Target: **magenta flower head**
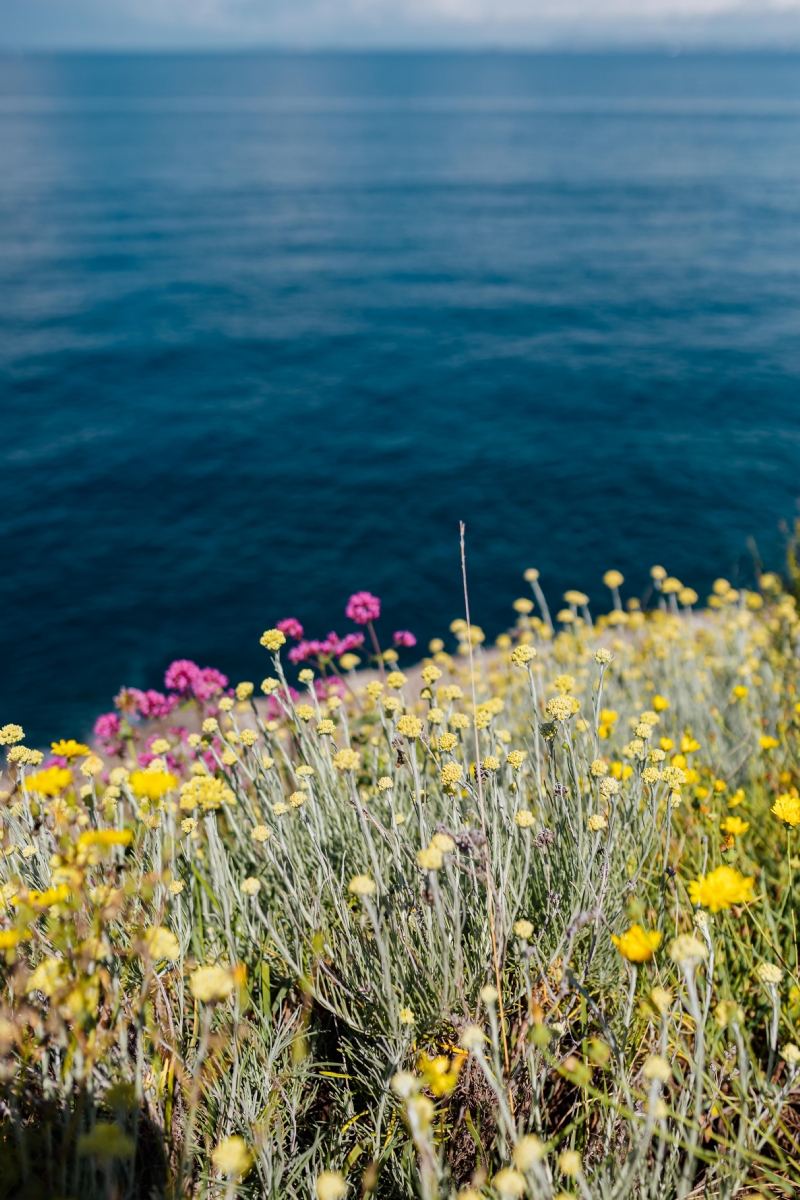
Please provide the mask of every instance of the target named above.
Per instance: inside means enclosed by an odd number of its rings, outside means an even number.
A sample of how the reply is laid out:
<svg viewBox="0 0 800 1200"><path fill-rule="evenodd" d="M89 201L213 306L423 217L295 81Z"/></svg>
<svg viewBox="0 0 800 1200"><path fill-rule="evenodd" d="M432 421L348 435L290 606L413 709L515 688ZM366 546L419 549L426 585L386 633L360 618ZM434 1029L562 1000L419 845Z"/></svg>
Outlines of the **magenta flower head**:
<svg viewBox="0 0 800 1200"><path fill-rule="evenodd" d="M394 644L399 647L411 648L417 644L417 639L410 631L396 631L393 635Z"/></svg>
<svg viewBox="0 0 800 1200"><path fill-rule="evenodd" d="M175 660L167 669L164 680L164 685L168 690L177 692L182 696L189 694L196 678L200 672L200 668L193 662L189 660Z"/></svg>
<svg viewBox="0 0 800 1200"><path fill-rule="evenodd" d="M151 719L165 717L174 709L179 701L178 696L166 696L152 689L141 691L137 689L130 689L130 693L136 697L136 705L141 716L146 719Z"/></svg>
<svg viewBox="0 0 800 1200"><path fill-rule="evenodd" d="M197 700L203 702L225 689L228 684L228 677L214 668L206 667L198 671L192 682L192 690Z"/></svg>
<svg viewBox="0 0 800 1200"><path fill-rule="evenodd" d="M346 606L346 616L358 624L364 625L371 621L378 619L380 615L380 599L365 590L351 595Z"/></svg>
<svg viewBox="0 0 800 1200"><path fill-rule="evenodd" d="M304 630L302 624L294 618L286 618L276 623L276 628L287 636L297 640L303 637Z"/></svg>
<svg viewBox="0 0 800 1200"><path fill-rule="evenodd" d="M119 716L115 711L99 715L95 722L94 727L94 732L97 737L105 739L114 739L119 733L121 725L121 720Z"/></svg>

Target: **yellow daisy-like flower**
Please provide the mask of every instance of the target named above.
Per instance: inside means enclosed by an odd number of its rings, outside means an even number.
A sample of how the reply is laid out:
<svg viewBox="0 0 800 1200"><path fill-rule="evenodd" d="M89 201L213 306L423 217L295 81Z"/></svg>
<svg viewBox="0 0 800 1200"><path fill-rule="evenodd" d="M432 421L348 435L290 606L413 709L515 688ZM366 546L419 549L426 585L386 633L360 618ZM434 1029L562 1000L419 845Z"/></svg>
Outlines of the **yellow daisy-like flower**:
<svg viewBox="0 0 800 1200"><path fill-rule="evenodd" d="M35 792L43 796L54 797L60 794L72 781L72 773L68 768L50 767L29 777L26 785L29 792Z"/></svg>
<svg viewBox="0 0 800 1200"><path fill-rule="evenodd" d="M783 821L793 827L800 824L800 798L794 796L788 793L779 795L775 803L771 808L771 812Z"/></svg>
<svg viewBox="0 0 800 1200"><path fill-rule="evenodd" d="M146 798L152 801L160 799L172 788L177 786L178 780L174 774L162 771L154 772L138 770L131 773L129 782L132 791L137 798Z"/></svg>
<svg viewBox="0 0 800 1200"><path fill-rule="evenodd" d="M627 960L634 963L643 963L650 960L662 942L662 934L658 931L647 931L639 924L633 924L629 929L619 936L612 935L612 940L622 956Z"/></svg>
<svg viewBox="0 0 800 1200"><path fill-rule="evenodd" d="M264 632L260 640L260 644L272 652L277 652L286 641L286 636L279 630L275 629L271 629Z"/></svg>
<svg viewBox="0 0 800 1200"><path fill-rule="evenodd" d="M706 876L701 875L697 880L690 881L688 885L689 896L693 904L699 904L715 913L728 908L735 904L747 904L752 898L751 894L755 881L754 877L745 877L736 869L724 865L715 869Z"/></svg>
<svg viewBox="0 0 800 1200"><path fill-rule="evenodd" d="M337 770L344 771L353 771L357 770L360 764L360 756L359 752L349 748L346 748L339 751L333 758L333 765Z"/></svg>
<svg viewBox="0 0 800 1200"><path fill-rule="evenodd" d="M89 747L72 739L61 739L60 741L51 743L51 748L53 753L61 757L72 758L90 754Z"/></svg>
<svg viewBox="0 0 800 1200"><path fill-rule="evenodd" d="M720 827L723 832L736 836L741 836L749 829L750 823L737 816L729 816L720 823Z"/></svg>

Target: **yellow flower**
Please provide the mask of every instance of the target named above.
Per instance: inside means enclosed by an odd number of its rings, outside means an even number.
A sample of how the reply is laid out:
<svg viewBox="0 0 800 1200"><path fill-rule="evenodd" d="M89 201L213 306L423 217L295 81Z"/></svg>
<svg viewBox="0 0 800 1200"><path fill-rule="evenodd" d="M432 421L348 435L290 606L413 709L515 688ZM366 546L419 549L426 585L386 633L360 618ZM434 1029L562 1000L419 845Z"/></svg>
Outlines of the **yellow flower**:
<svg viewBox="0 0 800 1200"><path fill-rule="evenodd" d="M242 882L241 889L244 894L248 896L255 896L259 891L261 887L260 881L254 877L248 877Z"/></svg>
<svg viewBox="0 0 800 1200"><path fill-rule="evenodd" d="M348 890L353 894L359 896L368 896L374 894L376 890L376 883L367 875L360 874L353 877L348 884Z"/></svg>
<svg viewBox="0 0 800 1200"><path fill-rule="evenodd" d="M481 765L485 771L497 771L500 766L500 761L495 755L490 755L483 759Z"/></svg>
<svg viewBox="0 0 800 1200"><path fill-rule="evenodd" d="M347 1187L344 1177L338 1171L323 1171L316 1179L315 1189L317 1200L340 1200L345 1195Z"/></svg>
<svg viewBox="0 0 800 1200"><path fill-rule="evenodd" d="M358 769L360 764L360 753L350 748L346 748L339 751L333 758L333 766L340 771L354 771Z"/></svg>
<svg viewBox="0 0 800 1200"><path fill-rule="evenodd" d="M28 790L43 796L54 797L61 793L72 781L71 771L66 768L51 767L30 776L27 781Z"/></svg>
<svg viewBox="0 0 800 1200"><path fill-rule="evenodd" d="M271 629L264 632L260 640L260 644L272 652L277 652L286 641L285 635L280 631L276 629Z"/></svg>
<svg viewBox="0 0 800 1200"><path fill-rule="evenodd" d="M24 734L22 727L16 724L7 724L0 728L0 745L10 745L16 742L23 740Z"/></svg>
<svg viewBox="0 0 800 1200"><path fill-rule="evenodd" d="M649 961L661 944L662 934L658 931L646 932L640 924L633 924L628 930L619 936L612 935L612 940L623 957L629 961L636 963L643 963Z"/></svg>
<svg viewBox="0 0 800 1200"><path fill-rule="evenodd" d="M759 744L762 749L766 750L775 749L780 745L779 740L771 736L766 735L759 737Z"/></svg>
<svg viewBox="0 0 800 1200"><path fill-rule="evenodd" d="M392 778L388 776L381 776L378 781L378 786L380 790L385 791L391 790L394 786Z"/></svg>
<svg viewBox="0 0 800 1200"><path fill-rule="evenodd" d="M332 736L335 732L336 728L335 724L332 720L325 718L320 721L317 725L317 732L319 736Z"/></svg>
<svg viewBox="0 0 800 1200"><path fill-rule="evenodd" d="M59 741L51 743L51 748L53 753L61 757L72 758L90 754L89 747L72 739L67 740L63 739Z"/></svg>
<svg viewBox="0 0 800 1200"><path fill-rule="evenodd" d="M180 945L174 933L160 925L144 930L143 939L147 951L154 960L166 959L175 962L180 956Z"/></svg>
<svg viewBox="0 0 800 1200"><path fill-rule="evenodd" d="M688 889L691 902L709 908L712 913L716 913L733 905L746 904L752 899L751 894L755 882L754 877L745 877L738 871L728 866L722 865L705 876L701 875L698 880L689 882Z"/></svg>
<svg viewBox="0 0 800 1200"><path fill-rule="evenodd" d="M126 846L131 844L133 837L131 830L111 830L88 830L81 834L78 840L78 846L95 846L108 847L118 845Z"/></svg>
<svg viewBox="0 0 800 1200"><path fill-rule="evenodd" d="M247 1172L252 1164L252 1156L243 1138L239 1136L233 1136L223 1140L212 1153L211 1157L213 1165L223 1174L230 1176L241 1176Z"/></svg>
<svg viewBox="0 0 800 1200"><path fill-rule="evenodd" d="M15 929L5 930L0 931L0 950L5 950L13 948L20 939L20 935Z"/></svg>
<svg viewBox="0 0 800 1200"><path fill-rule="evenodd" d="M737 816L729 816L720 822L720 827L723 832L736 836L742 835L750 828L750 823Z"/></svg>
<svg viewBox="0 0 800 1200"><path fill-rule="evenodd" d="M295 707L295 712L298 718L303 721L306 722L310 721L315 715L315 710L313 706L306 704L300 704Z"/></svg>
<svg viewBox="0 0 800 1200"><path fill-rule="evenodd" d="M589 818L587 823L589 829L593 832L598 832L606 828L608 823L606 817L601 814L592 814Z"/></svg>
<svg viewBox="0 0 800 1200"><path fill-rule="evenodd" d="M435 848L444 853L452 853L455 848L455 842L453 838L447 834L443 833L435 833L431 839L430 846Z"/></svg>
<svg viewBox="0 0 800 1200"><path fill-rule="evenodd" d="M523 940L528 940L533 935L534 929L533 923L526 919L521 919L514 922L513 930L516 936Z"/></svg>
<svg viewBox="0 0 800 1200"><path fill-rule="evenodd" d="M518 827L525 829L530 828L534 825L535 821L533 813L528 810L522 809L515 814L514 820Z"/></svg>
<svg viewBox="0 0 800 1200"><path fill-rule="evenodd" d="M189 981L191 991L195 998L202 1002L210 1002L226 998L233 991L235 984L234 975L223 967L213 965L200 967L193 972Z"/></svg>
<svg viewBox="0 0 800 1200"><path fill-rule="evenodd" d="M399 1012L398 1017L401 1024L412 1025L415 1023L415 1015L413 1011L410 1007L404 1007Z"/></svg>
<svg viewBox="0 0 800 1200"><path fill-rule="evenodd" d="M492 1180L492 1185L501 1197L521 1197L527 1188L524 1176L518 1171L512 1168L503 1168L495 1174Z"/></svg>
<svg viewBox="0 0 800 1200"><path fill-rule="evenodd" d="M613 569L606 572L603 577L603 582L608 588L612 589L620 587L624 581L624 578L618 570Z"/></svg>
<svg viewBox="0 0 800 1200"><path fill-rule="evenodd" d="M523 667L528 665L536 655L536 649L528 644L524 643L515 647L511 655L511 662L518 666Z"/></svg>
<svg viewBox="0 0 800 1200"><path fill-rule="evenodd" d="M520 769L525 759L525 751L513 750L508 753L506 760L509 766L516 770Z"/></svg>
<svg viewBox="0 0 800 1200"><path fill-rule="evenodd" d="M785 794L779 795L775 803L771 808L771 812L783 821L793 827L800 824L800 798L794 796L786 792Z"/></svg>
<svg viewBox="0 0 800 1200"><path fill-rule="evenodd" d="M430 846L417 852L417 861L420 869L438 871L443 866L443 855L441 850L434 846Z"/></svg>
<svg viewBox="0 0 800 1200"><path fill-rule="evenodd" d="M231 805L235 803L235 797L233 792L223 781L208 775L198 775L183 783L180 790L180 808L185 811L190 811L199 805L206 811L218 809L222 804ZM164 776L153 776L157 779Z"/></svg>
<svg viewBox="0 0 800 1200"><path fill-rule="evenodd" d="M262 824L255 826L251 832L251 838L255 841L262 844L269 840L271 833L268 827Z"/></svg>
<svg viewBox="0 0 800 1200"><path fill-rule="evenodd" d="M573 713L573 703L571 698L566 695L560 695L550 699L547 703L546 708L547 715L553 720L564 721L568 719Z"/></svg>
<svg viewBox="0 0 800 1200"><path fill-rule="evenodd" d="M410 740L418 738L422 732L422 722L415 716L411 714L404 714L397 721L397 732Z"/></svg>
<svg viewBox="0 0 800 1200"><path fill-rule="evenodd" d="M171 789L177 785L178 781L177 777L170 772L160 771L153 772L144 770L136 770L131 773L129 782L132 791L137 798L146 798L152 801L160 799Z"/></svg>
<svg viewBox="0 0 800 1200"><path fill-rule="evenodd" d="M653 696L652 704L653 708L657 713L664 711L669 708L670 705L668 699L659 694Z"/></svg>
<svg viewBox="0 0 800 1200"><path fill-rule="evenodd" d="M540 1138L534 1134L529 1134L521 1137L513 1152L513 1158L516 1166L523 1171L529 1170L546 1156L546 1152L544 1144Z"/></svg>

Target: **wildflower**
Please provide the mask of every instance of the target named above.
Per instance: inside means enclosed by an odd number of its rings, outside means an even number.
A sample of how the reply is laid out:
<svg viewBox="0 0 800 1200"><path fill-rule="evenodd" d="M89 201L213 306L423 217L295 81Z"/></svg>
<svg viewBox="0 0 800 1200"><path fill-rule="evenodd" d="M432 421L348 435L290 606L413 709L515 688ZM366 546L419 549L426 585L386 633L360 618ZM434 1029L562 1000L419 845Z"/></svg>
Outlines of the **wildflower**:
<svg viewBox="0 0 800 1200"><path fill-rule="evenodd" d="M315 710L313 706L306 704L300 704L295 707L295 712L298 718L304 722L310 721L315 715Z"/></svg>
<svg viewBox="0 0 800 1200"><path fill-rule="evenodd" d="M534 927L533 923L526 919L519 919L514 923L513 930L516 936L522 940L526 940L530 939L534 931Z"/></svg>
<svg viewBox="0 0 800 1200"><path fill-rule="evenodd" d="M199 775L181 784L179 805L182 810L191 810L198 806L202 807L204 811L210 811L218 809L222 804L231 805L235 804L235 796L232 790L221 780L209 775Z"/></svg>
<svg viewBox="0 0 800 1200"><path fill-rule="evenodd" d="M406 713L401 716L397 722L397 732L411 741L421 736L422 730L422 723L416 716Z"/></svg>
<svg viewBox="0 0 800 1200"><path fill-rule="evenodd" d="M654 1054L649 1057L645 1062L642 1069L643 1077L647 1080L657 1080L663 1083L670 1079L672 1072L668 1062L660 1055Z"/></svg>
<svg viewBox="0 0 800 1200"><path fill-rule="evenodd" d="M443 833L435 833L431 839L430 846L435 848L444 853L452 853L455 849L455 840L447 834Z"/></svg>
<svg viewBox="0 0 800 1200"><path fill-rule="evenodd" d="M261 844L262 844L269 840L271 833L270 829L266 825L260 824L253 828L251 835L252 840Z"/></svg>
<svg viewBox="0 0 800 1200"><path fill-rule="evenodd" d="M394 817L394 822L396 825L400 825L404 824L406 819L403 813L397 812Z"/></svg>
<svg viewBox="0 0 800 1200"><path fill-rule="evenodd" d="M46 997L52 997L59 988L61 984L66 965L62 960L51 957L47 957L40 962L28 980L26 986L26 992L41 991Z"/></svg>
<svg viewBox="0 0 800 1200"><path fill-rule="evenodd" d="M181 828L184 833L191 834L196 828L197 822L192 818L187 818L181 821Z"/></svg>
<svg viewBox="0 0 800 1200"><path fill-rule="evenodd" d="M594 658L597 664L603 666L607 666L612 660L612 654L608 649L600 647L595 651Z"/></svg>
<svg viewBox="0 0 800 1200"><path fill-rule="evenodd" d="M22 727L16 724L7 724L0 728L0 745L10 745L23 740L24 734Z"/></svg>
<svg viewBox="0 0 800 1200"><path fill-rule="evenodd" d="M507 754L506 760L509 766L511 766L513 770L519 770L521 767L525 759L525 751L513 750Z"/></svg>
<svg viewBox="0 0 800 1200"><path fill-rule="evenodd" d="M531 662L536 655L537 651L534 647L526 643L521 643L514 648L511 654L511 660L513 664L524 668Z"/></svg>
<svg viewBox="0 0 800 1200"><path fill-rule="evenodd" d="M732 1024L742 1024L744 1020L744 1014L743 1010L739 1004L732 1000L721 1000L714 1009L714 1016L716 1024L721 1028L725 1028Z"/></svg>
<svg viewBox="0 0 800 1200"><path fill-rule="evenodd" d="M428 712L427 717L430 724L434 725L441 724L445 715L443 710L437 707L431 707Z"/></svg>
<svg viewBox="0 0 800 1200"><path fill-rule="evenodd" d="M260 881L254 877L248 877L241 883L241 890L245 895L253 897L260 891L261 885Z"/></svg>
<svg viewBox="0 0 800 1200"><path fill-rule="evenodd" d="M668 1013L673 1001L673 994L667 989L656 987L649 992L649 999L653 1006L660 1015L664 1016Z"/></svg>
<svg viewBox="0 0 800 1200"><path fill-rule="evenodd" d="M346 1194L347 1186L344 1178L340 1172L327 1170L320 1173L316 1180L315 1187L317 1200L338 1200Z"/></svg>
<svg viewBox="0 0 800 1200"><path fill-rule="evenodd" d="M332 720L325 718L320 721L316 726L318 735L322 737L327 736L331 736L335 734L336 726Z"/></svg>
<svg viewBox="0 0 800 1200"><path fill-rule="evenodd" d="M407 681L407 677L400 671L391 671L386 678L386 685L391 688L396 689L402 688Z"/></svg>
<svg viewBox="0 0 800 1200"><path fill-rule="evenodd" d="M413 648L417 643L417 639L411 632L403 630L394 632L393 636L393 640L396 646L407 648Z"/></svg>
<svg viewBox="0 0 800 1200"><path fill-rule="evenodd" d="M466 714L456 712L450 717L450 726L456 729L465 729L470 727L470 721Z"/></svg>
<svg viewBox="0 0 800 1200"><path fill-rule="evenodd" d="M353 877L348 884L348 890L353 894L359 896L368 896L374 894L376 890L376 883L369 876L361 874Z"/></svg>
<svg viewBox="0 0 800 1200"><path fill-rule="evenodd" d="M651 766L647 766L642 772L642 779L645 784L652 785L659 781L660 775L658 768Z"/></svg>
<svg viewBox="0 0 800 1200"><path fill-rule="evenodd" d="M289 803L291 807L298 808L302 806L308 797L307 797L306 793L299 791L294 791L289 797Z"/></svg>
<svg viewBox="0 0 800 1200"><path fill-rule="evenodd" d="M492 1177L492 1185L501 1197L521 1197L527 1188L524 1177L520 1172L511 1168L503 1168Z"/></svg>
<svg viewBox="0 0 800 1200"><path fill-rule="evenodd" d="M131 773L129 781L131 789L136 797L140 799L146 798L153 802L160 799L170 790L178 784L178 778L170 772L162 771L137 770Z"/></svg>
<svg viewBox="0 0 800 1200"><path fill-rule="evenodd" d="M260 686L263 693L267 695L270 695L280 687L280 681L272 677L267 677L262 682Z"/></svg>
<svg viewBox="0 0 800 1200"><path fill-rule="evenodd" d="M438 871L443 866L443 852L433 845L422 849L417 852L417 862L420 869Z"/></svg>
<svg viewBox="0 0 800 1200"><path fill-rule="evenodd" d="M692 935L688 934L682 934L673 939L669 944L668 951L670 957L676 964L690 968L697 965L708 957L708 951L705 944Z"/></svg>
<svg viewBox="0 0 800 1200"><path fill-rule="evenodd" d="M433 664L427 664L422 671L422 678L426 684L431 685L437 681L442 676L442 672L438 667Z"/></svg>
<svg viewBox="0 0 800 1200"><path fill-rule="evenodd" d="M276 628L265 631L260 639L260 644L272 652L277 652L286 641L286 635L280 630Z"/></svg>
<svg viewBox="0 0 800 1200"><path fill-rule="evenodd" d="M610 777L602 779L599 785L599 792L604 799L609 799L620 792L620 783L616 778Z"/></svg>
<svg viewBox="0 0 800 1200"><path fill-rule="evenodd" d="M610 589L616 589L620 587L624 581L624 578L618 570L613 569L606 572L603 577L604 584Z"/></svg>
<svg viewBox="0 0 800 1200"><path fill-rule="evenodd" d="M117 845L128 846L133 840L133 832L128 829L122 830L109 829L105 830L87 830L78 837L78 845L82 847L94 846L109 847Z"/></svg>
<svg viewBox="0 0 800 1200"><path fill-rule="evenodd" d="M580 1156L575 1150L565 1150L559 1157L558 1163L560 1171L565 1175L571 1177L576 1177L581 1173L582 1165Z"/></svg>
<svg viewBox="0 0 800 1200"><path fill-rule="evenodd" d="M42 796L53 797L59 795L72 781L72 774L67 768L51 767L30 776L27 781L28 792L34 792Z"/></svg>
<svg viewBox="0 0 800 1200"><path fill-rule="evenodd" d="M775 749L780 745L779 740L771 736L766 735L759 737L759 744L762 749L767 750Z"/></svg>
<svg viewBox="0 0 800 1200"><path fill-rule="evenodd" d="M635 730L636 738L646 740L652 736L652 727L647 723L641 722L636 725Z"/></svg>
<svg viewBox="0 0 800 1200"><path fill-rule="evenodd" d="M531 828L535 822L534 814L528 810L522 809L515 814L514 820L516 824L523 829Z"/></svg>
<svg viewBox="0 0 800 1200"><path fill-rule="evenodd" d="M405 1007L399 1010L398 1018L401 1024L412 1025L415 1023L415 1015L413 1011L410 1007Z"/></svg>
<svg viewBox="0 0 800 1200"><path fill-rule="evenodd" d="M182 893L185 888L185 883L181 880L176 880L169 883L168 890L171 895L178 895Z"/></svg>
<svg viewBox="0 0 800 1200"><path fill-rule="evenodd" d="M778 796L776 801L770 811L781 820L794 827L800 824L800 797L786 793Z"/></svg>
<svg viewBox="0 0 800 1200"><path fill-rule="evenodd" d="M474 1053L480 1051L486 1039L484 1034L481 1028L475 1025L467 1025L462 1032L460 1039L460 1043L463 1048Z"/></svg>
<svg viewBox="0 0 800 1200"><path fill-rule="evenodd" d="M340 771L354 771L358 769L360 764L360 753L350 748L340 749L333 759L333 766Z"/></svg>
<svg viewBox="0 0 800 1200"><path fill-rule="evenodd" d="M483 759L481 765L485 771L497 771L500 766L500 761L496 756L491 755Z"/></svg>
<svg viewBox="0 0 800 1200"><path fill-rule="evenodd" d="M721 821L720 826L722 831L735 836L742 836L750 827L750 823L743 820L737 816L729 816Z"/></svg>
<svg viewBox="0 0 800 1200"><path fill-rule="evenodd" d="M513 1152L514 1164L522 1171L530 1170L534 1165L545 1157L546 1152L544 1144L539 1137L533 1134L529 1134L521 1137Z"/></svg>
<svg viewBox="0 0 800 1200"><path fill-rule="evenodd" d="M197 1000L208 1003L224 999L233 991L235 984L234 975L228 970L219 966L212 965L197 968L190 977L189 982L191 992Z"/></svg>
<svg viewBox="0 0 800 1200"><path fill-rule="evenodd" d="M380 615L380 599L366 591L361 591L350 596L345 611L345 615L359 625L365 625L374 620L378 619Z"/></svg>
<svg viewBox="0 0 800 1200"><path fill-rule="evenodd" d="M66 740L63 739L59 741L51 743L51 749L54 754L60 757L71 758L78 757L90 754L89 747L72 739Z"/></svg>
<svg viewBox="0 0 800 1200"><path fill-rule="evenodd" d="M145 930L143 936L145 947L153 960L165 959L175 962L180 956L180 944L174 933L162 926L156 926Z"/></svg>
<svg viewBox="0 0 800 1200"><path fill-rule="evenodd" d="M252 1164L252 1156L243 1138L239 1136L231 1136L220 1142L211 1155L212 1163L222 1174L233 1177L243 1176L249 1169Z"/></svg>
<svg viewBox="0 0 800 1200"><path fill-rule="evenodd" d="M797 1066L800 1062L800 1047L790 1042L785 1044L781 1051L781 1056L790 1067Z"/></svg>
<svg viewBox="0 0 800 1200"><path fill-rule="evenodd" d="M691 902L709 908L712 913L716 913L735 904L746 904L752 898L750 894L755 882L754 876L745 878L739 871L724 865L715 869L706 876L701 875L698 880L689 882L688 889Z"/></svg>
<svg viewBox="0 0 800 1200"><path fill-rule="evenodd" d="M607 818L601 814L592 814L588 819L588 828L593 832L599 832L607 827L608 823Z"/></svg>
<svg viewBox="0 0 800 1200"><path fill-rule="evenodd" d="M756 973L763 982L769 985L777 985L783 980L783 970L775 964L763 962L756 967Z"/></svg>
<svg viewBox="0 0 800 1200"><path fill-rule="evenodd" d="M573 713L573 708L571 699L566 695L560 695L550 699L547 703L546 708L547 715L553 720L566 721Z"/></svg>
<svg viewBox="0 0 800 1200"><path fill-rule="evenodd" d="M619 936L612 935L612 940L622 956L630 962L641 963L649 961L662 942L662 934L658 931L647 932L640 924L633 924L628 930Z"/></svg>

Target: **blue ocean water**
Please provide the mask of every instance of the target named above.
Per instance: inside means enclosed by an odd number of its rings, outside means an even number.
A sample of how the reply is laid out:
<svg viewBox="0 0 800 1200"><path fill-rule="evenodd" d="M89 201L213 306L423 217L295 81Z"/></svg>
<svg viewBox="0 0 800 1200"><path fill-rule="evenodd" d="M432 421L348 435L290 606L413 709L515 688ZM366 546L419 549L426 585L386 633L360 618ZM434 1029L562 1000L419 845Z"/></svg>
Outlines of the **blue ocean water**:
<svg viewBox="0 0 800 1200"><path fill-rule="evenodd" d="M780 561L779 521L794 515L800 448L800 58L793 56L265 54L234 56L73 56L0 59L0 613L0 722L21 721L31 741L82 733L120 685L158 686L166 663L183 655L258 682L268 665L257 635L277 618L296 614L314 635L348 628L342 612L349 592L366 587L384 598L381 629L412 628L424 642L462 612L457 522L466 520L473 616L493 635L506 625L526 567L536 565L551 601L572 585L603 601L602 571L614 565L628 577L624 591L640 593L656 560L703 593L716 575L749 578L748 536L772 566Z"/></svg>

